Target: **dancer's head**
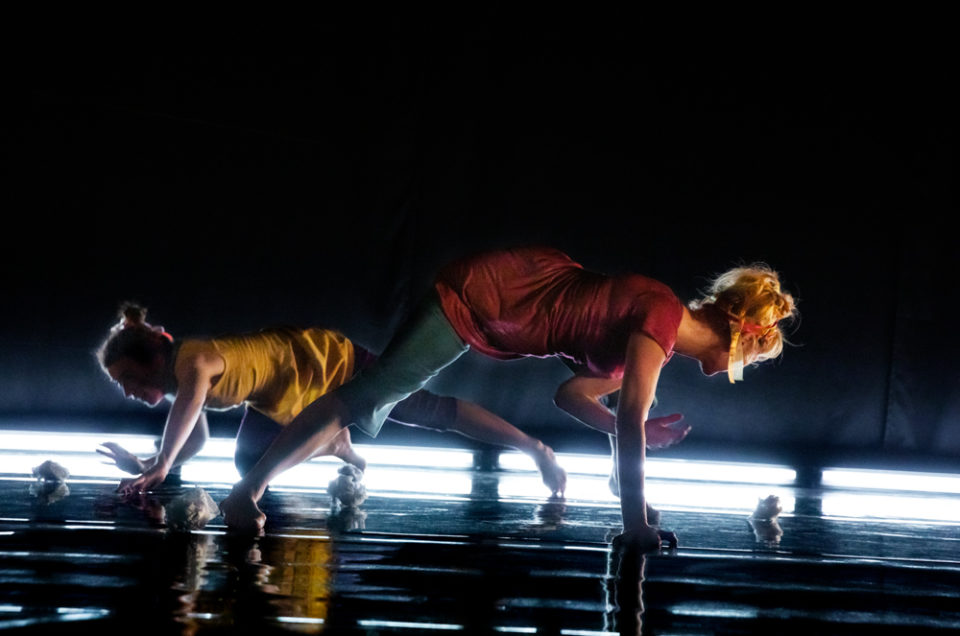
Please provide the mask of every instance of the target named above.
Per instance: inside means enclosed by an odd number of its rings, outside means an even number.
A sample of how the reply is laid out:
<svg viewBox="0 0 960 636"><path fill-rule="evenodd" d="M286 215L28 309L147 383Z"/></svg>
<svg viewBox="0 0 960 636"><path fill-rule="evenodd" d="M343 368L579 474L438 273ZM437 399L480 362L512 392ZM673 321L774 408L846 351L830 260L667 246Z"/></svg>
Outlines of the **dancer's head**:
<svg viewBox="0 0 960 636"><path fill-rule="evenodd" d="M723 316L730 331L723 336L730 338L727 342L727 370L731 382L742 379L743 366L778 357L782 351L785 340L782 330L782 321L795 317L796 311L794 297L782 290L778 273L762 263L748 266L733 268L715 278L706 291L704 297L691 303L691 309L709 308Z"/></svg>
<svg viewBox="0 0 960 636"><path fill-rule="evenodd" d="M105 373L120 386L126 396L154 406L163 400L170 372L169 363L173 350L173 338L160 327L151 325L145 321L146 309L133 303L123 303L119 309L120 321L111 329L110 333L96 352L97 359Z"/></svg>

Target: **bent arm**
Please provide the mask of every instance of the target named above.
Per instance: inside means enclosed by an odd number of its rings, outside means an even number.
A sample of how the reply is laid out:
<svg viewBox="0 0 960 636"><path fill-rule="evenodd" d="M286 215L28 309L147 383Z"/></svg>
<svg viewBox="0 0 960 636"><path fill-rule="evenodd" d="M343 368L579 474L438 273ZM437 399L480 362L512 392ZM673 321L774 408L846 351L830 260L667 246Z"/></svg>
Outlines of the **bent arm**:
<svg viewBox="0 0 960 636"><path fill-rule="evenodd" d="M662 348L648 336L639 332L631 335L628 343L624 376L616 420L617 448L619 459L619 478L624 531L641 530L648 526L646 516L646 499L644 491L646 437L644 425L653 402L661 368L665 360L665 354Z"/></svg>
<svg viewBox="0 0 960 636"><path fill-rule="evenodd" d="M118 491L125 494L146 491L163 482L173 466L193 456L203 444L208 433L206 419L202 414L203 407L214 377L223 372L224 362L218 355L201 353L184 360L178 359L175 373L177 380L177 393L167 417L160 448L153 465L137 478L122 480Z"/></svg>
<svg viewBox="0 0 960 636"><path fill-rule="evenodd" d="M561 384L554 396L554 404L584 424L607 434L615 434L616 416L610 409L601 402L601 398L615 392L621 388L622 379L616 378L608 378L594 377L582 374L578 374Z"/></svg>

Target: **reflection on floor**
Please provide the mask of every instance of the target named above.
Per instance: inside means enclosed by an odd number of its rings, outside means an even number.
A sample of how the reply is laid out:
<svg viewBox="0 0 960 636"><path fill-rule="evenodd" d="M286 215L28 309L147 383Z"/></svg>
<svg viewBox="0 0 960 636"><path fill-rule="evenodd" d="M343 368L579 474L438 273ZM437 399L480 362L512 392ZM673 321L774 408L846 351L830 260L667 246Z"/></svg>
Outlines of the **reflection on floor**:
<svg viewBox="0 0 960 636"><path fill-rule="evenodd" d="M960 497L949 483L938 492L794 488L781 467L750 467L745 476L729 472L738 466L706 465L723 482L681 479L699 467L678 462L659 463L648 484L651 501L662 512L662 525L679 533L680 548L644 558L610 551L609 541L620 525L617 501L606 491L606 458L560 456L571 472L566 500L551 499L523 458L506 456L499 471L475 471L469 455L426 450L367 448L369 499L357 510L332 511L325 486L336 475L336 462L315 461L285 476L264 498L269 525L264 537L228 534L218 517L202 531L175 532L163 526L163 505L186 489L200 484L219 501L235 478L226 441L184 469L181 482L127 503L112 493L120 472L99 462L92 450L101 439L42 435L16 437L0 433L0 627L36 632L238 633L419 634L447 633L599 634L687 634L897 634L947 633L960 630ZM778 522L783 535L760 536L762 526L747 521L758 500L772 493L780 497L784 510ZM72 470L64 489L39 490L29 471L47 458ZM153 445L145 438L125 440L130 447Z"/></svg>

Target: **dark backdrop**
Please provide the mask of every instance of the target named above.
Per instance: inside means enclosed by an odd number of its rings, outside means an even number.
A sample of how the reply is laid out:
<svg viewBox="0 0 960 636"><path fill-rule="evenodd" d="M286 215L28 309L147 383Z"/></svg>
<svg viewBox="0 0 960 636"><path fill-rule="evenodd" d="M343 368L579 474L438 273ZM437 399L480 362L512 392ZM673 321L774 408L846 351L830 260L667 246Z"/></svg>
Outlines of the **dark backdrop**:
<svg viewBox="0 0 960 636"><path fill-rule="evenodd" d="M747 452L830 461L840 456L951 462L960 450L960 381L954 368L960 351L955 333L957 248L953 224L954 71L937 50L876 44L826 50L812 43L772 49L644 45L632 29L609 26L433 28L408 24L358 28L329 23L279 46L196 46L56 37L26 47L6 59L7 113L4 117L4 246L0 256L0 414L6 427L56 425L114 430L157 426L163 416L126 401L97 369L90 353L105 335L120 300L137 299L150 307L150 319L178 335L202 335L288 323L331 325L378 351L443 262L477 248L536 242L559 245L590 268L646 273L671 285L684 300L693 297L709 276L737 263L763 260L777 268L800 301L802 319L782 360L747 371L747 381L731 387L724 377L702 378L694 361L677 358L663 370L657 413L683 411L695 430L674 453L731 456ZM438 391L476 400L525 428L572 449L606 443L552 406L552 391L569 373L554 359L499 363L469 353L432 386ZM214 421L224 434L236 425L237 413Z"/></svg>

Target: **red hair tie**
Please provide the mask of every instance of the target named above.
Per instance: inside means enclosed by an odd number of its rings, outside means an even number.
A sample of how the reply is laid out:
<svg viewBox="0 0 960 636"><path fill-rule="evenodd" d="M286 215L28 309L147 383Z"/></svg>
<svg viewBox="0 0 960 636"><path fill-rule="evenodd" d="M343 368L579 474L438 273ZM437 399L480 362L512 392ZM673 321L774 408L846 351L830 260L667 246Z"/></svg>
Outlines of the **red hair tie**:
<svg viewBox="0 0 960 636"><path fill-rule="evenodd" d="M747 321L741 317L734 314L728 311L727 314L730 319L738 323L739 323L741 332L753 335L758 334L762 336L765 336L777 327L779 320L765 326L757 323Z"/></svg>

